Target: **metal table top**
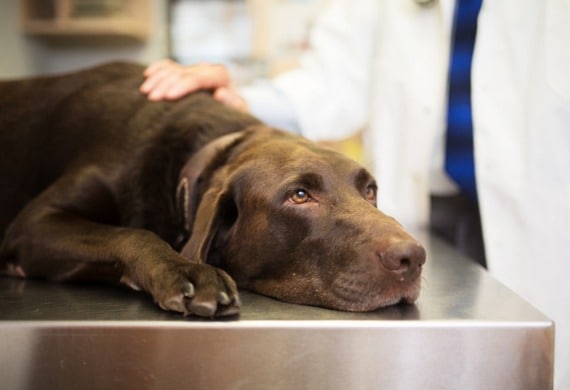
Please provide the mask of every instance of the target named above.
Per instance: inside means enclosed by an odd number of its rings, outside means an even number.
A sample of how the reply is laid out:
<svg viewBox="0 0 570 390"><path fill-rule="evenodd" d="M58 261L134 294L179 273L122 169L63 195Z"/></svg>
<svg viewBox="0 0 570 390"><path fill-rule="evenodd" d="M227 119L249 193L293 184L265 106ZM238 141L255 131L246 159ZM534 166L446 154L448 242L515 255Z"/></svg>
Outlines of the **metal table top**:
<svg viewBox="0 0 570 390"><path fill-rule="evenodd" d="M7 389L44 388L45 383L57 383L59 388L224 388L430 389L547 389L552 387L554 324L534 308L491 277L484 269L464 258L440 240L430 237L423 241L428 252L421 297L415 305L398 305L367 313L352 313L288 304L243 291L240 317L218 321L185 318L157 309L149 296L120 287L95 285L68 285L0 278L0 376Z"/></svg>

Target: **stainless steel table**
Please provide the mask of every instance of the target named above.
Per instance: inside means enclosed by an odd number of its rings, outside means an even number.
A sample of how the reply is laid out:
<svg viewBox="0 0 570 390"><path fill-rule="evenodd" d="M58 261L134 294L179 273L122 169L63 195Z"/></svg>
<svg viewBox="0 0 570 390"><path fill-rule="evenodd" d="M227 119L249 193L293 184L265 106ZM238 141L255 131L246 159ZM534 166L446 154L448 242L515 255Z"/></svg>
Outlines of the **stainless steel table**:
<svg viewBox="0 0 570 390"><path fill-rule="evenodd" d="M243 308L239 318L221 321L186 319L157 309L148 296L115 286L71 286L0 278L0 389L366 389L552 389L554 325L550 320L489 276L486 271L465 259L439 240L430 237L426 242L429 255L425 270L422 295L416 305L400 305L368 313L347 313L283 303L246 292L242 294Z"/></svg>

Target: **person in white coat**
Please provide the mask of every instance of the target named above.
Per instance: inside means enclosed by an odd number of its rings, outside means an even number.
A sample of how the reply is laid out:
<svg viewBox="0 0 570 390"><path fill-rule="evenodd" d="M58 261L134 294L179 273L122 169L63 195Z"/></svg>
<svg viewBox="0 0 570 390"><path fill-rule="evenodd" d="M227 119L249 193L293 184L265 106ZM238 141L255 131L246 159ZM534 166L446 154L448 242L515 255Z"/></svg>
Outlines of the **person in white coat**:
<svg viewBox="0 0 570 390"><path fill-rule="evenodd" d="M443 164L449 58L455 0L403 0L333 0L315 25L311 34L310 49L302 58L299 67L267 82L237 90L231 84L231 79L224 67L203 65L186 67L165 60L147 68L147 79L140 89L153 100L174 99L199 88L216 88L215 97L239 109L248 109L267 123L299 131L312 140L342 139L363 128L367 156L373 159L374 173L380 180L380 207L414 231L428 226L431 195L453 194L458 188L444 173ZM555 384L557 389L570 389L570 283L564 267L570 263L570 74L570 3L566 0L486 0L479 13L471 76L471 91L477 188L488 268L492 275L526 299L556 322Z"/></svg>

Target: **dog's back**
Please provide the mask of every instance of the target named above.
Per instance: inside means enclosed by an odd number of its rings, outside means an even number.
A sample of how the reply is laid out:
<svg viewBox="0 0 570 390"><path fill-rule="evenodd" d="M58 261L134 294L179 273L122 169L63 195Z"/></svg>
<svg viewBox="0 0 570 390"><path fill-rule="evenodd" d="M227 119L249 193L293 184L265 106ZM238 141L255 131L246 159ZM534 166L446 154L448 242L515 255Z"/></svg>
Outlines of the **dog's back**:
<svg viewBox="0 0 570 390"><path fill-rule="evenodd" d="M84 120L89 108L84 96L94 87L106 84L118 76L117 72L110 72L113 68L106 67L93 72L81 72L62 76L46 77L0 82L0 175L4 183L0 191L0 198L2 202L0 217L0 228L4 228L6 223L30 200L58 177L70 163L92 146L97 139L105 138L105 127L93 132L94 123ZM85 110L71 123L61 123L69 110L81 109Z"/></svg>
<svg viewBox="0 0 570 390"><path fill-rule="evenodd" d="M0 82L0 177L4 178L0 190L0 238L9 223L25 205L66 172L90 166L101 171L101 176L121 178L149 170L164 170L168 163L173 181L177 179L178 171L184 160L204 143L222 133L242 129L244 124L257 122L252 118L223 108L204 93L192 95L175 102L151 103L137 90L143 79L143 66L126 63L114 63L78 72L55 76ZM128 172L134 166L139 172Z"/></svg>

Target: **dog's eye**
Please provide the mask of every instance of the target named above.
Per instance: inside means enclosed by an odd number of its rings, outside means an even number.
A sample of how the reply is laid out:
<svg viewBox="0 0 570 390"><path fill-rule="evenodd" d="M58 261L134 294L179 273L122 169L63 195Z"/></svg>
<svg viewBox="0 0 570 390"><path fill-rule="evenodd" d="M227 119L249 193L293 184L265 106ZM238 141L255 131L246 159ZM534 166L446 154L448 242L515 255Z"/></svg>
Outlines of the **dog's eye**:
<svg viewBox="0 0 570 390"><path fill-rule="evenodd" d="M299 204L305 203L309 201L311 198L308 192L302 189L298 189L294 191L290 197L290 198L294 203Z"/></svg>
<svg viewBox="0 0 570 390"><path fill-rule="evenodd" d="M367 186L365 190L365 196L366 200L368 200L372 202L375 202L376 200L377 186L375 184L371 184Z"/></svg>

